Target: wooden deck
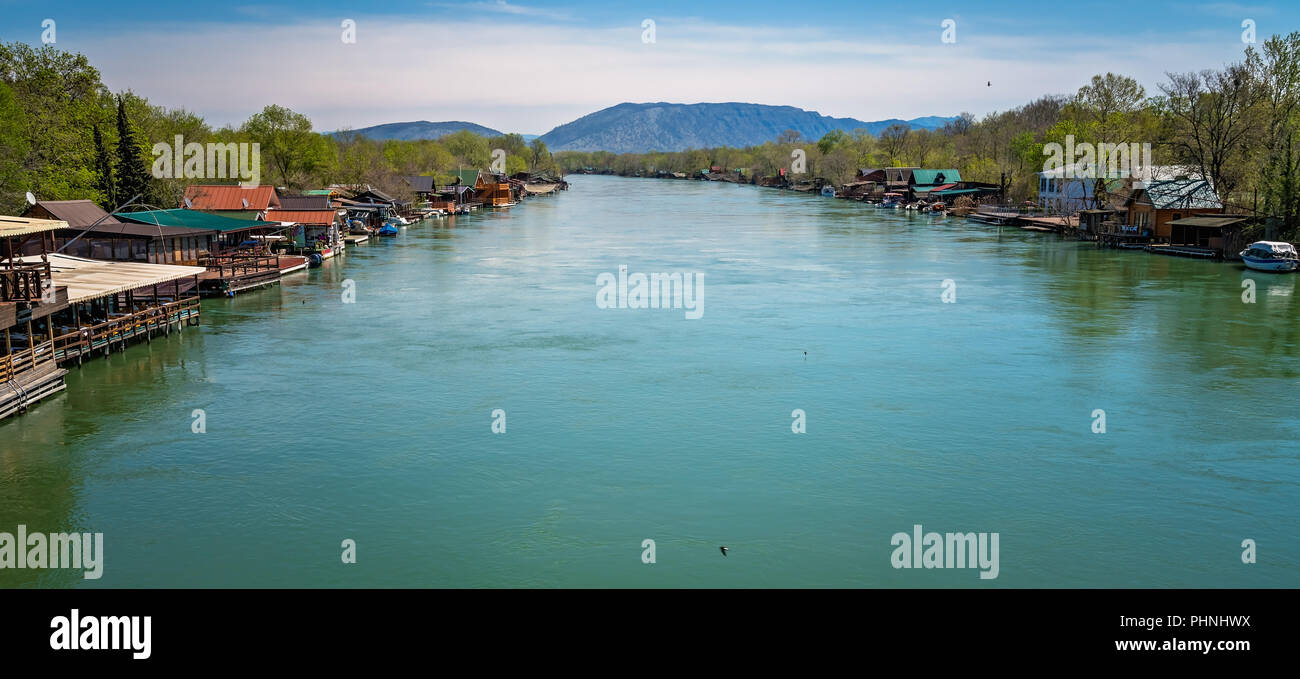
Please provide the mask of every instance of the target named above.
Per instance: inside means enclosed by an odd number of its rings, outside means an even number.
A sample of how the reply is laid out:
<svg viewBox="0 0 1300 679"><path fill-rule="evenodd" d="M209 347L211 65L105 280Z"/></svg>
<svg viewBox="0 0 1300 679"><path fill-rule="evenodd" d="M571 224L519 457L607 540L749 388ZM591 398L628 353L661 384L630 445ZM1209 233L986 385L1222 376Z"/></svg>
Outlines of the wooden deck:
<svg viewBox="0 0 1300 679"><path fill-rule="evenodd" d="M7 380L5 375L0 375L0 419L25 412L30 406L45 398L58 393L66 388L64 377L68 372L46 357L43 361L38 355L36 365L31 365L31 350L11 356L0 367L0 372L8 371ZM21 372L15 372L15 357L23 366Z"/></svg>

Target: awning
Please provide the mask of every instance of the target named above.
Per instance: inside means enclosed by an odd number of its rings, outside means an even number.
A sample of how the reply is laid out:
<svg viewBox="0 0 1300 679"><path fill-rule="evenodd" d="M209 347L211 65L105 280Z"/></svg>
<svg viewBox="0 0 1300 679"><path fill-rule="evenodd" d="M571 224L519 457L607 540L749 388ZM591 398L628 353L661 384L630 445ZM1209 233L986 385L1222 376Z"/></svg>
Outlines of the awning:
<svg viewBox="0 0 1300 679"><path fill-rule="evenodd" d="M1198 217L1189 217L1170 221L1169 224L1173 225L1209 228L1220 228L1233 225L1245 221L1246 218L1242 217L1204 216Z"/></svg>
<svg viewBox="0 0 1300 679"><path fill-rule="evenodd" d="M206 271L206 267L198 267L130 262L96 260L60 254L49 254L48 259L51 269L51 278L55 286L67 286L68 301L73 303L86 300L95 299L135 289L164 283L201 274ZM17 258L24 263L41 263L40 256Z"/></svg>

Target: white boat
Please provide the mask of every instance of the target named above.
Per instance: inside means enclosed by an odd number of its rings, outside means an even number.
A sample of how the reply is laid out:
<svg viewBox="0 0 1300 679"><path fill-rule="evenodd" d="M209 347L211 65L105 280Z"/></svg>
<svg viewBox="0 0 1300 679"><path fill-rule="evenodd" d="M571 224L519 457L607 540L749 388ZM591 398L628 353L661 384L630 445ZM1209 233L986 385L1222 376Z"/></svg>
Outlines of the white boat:
<svg viewBox="0 0 1300 679"><path fill-rule="evenodd" d="M902 193L889 192L884 194L884 198L878 206L882 208L899 208L903 205L901 203Z"/></svg>
<svg viewBox="0 0 1300 679"><path fill-rule="evenodd" d="M1259 241L1251 244L1240 253L1243 262L1249 268L1262 271L1285 272L1296 271L1300 266L1300 257L1292 244L1284 242Z"/></svg>
<svg viewBox="0 0 1300 679"><path fill-rule="evenodd" d="M820 192L823 197L835 197L835 189L833 185L827 184L828 185L823 185Z"/></svg>

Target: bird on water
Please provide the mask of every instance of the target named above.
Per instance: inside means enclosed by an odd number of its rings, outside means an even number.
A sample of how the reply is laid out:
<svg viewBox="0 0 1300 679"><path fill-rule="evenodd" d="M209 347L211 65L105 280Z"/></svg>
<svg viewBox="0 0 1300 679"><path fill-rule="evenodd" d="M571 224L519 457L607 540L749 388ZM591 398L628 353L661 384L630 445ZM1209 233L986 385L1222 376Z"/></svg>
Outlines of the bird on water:
<svg viewBox="0 0 1300 679"><path fill-rule="evenodd" d="M727 556L728 548L729 547L724 546L720 546L720 551L724 557Z"/></svg>

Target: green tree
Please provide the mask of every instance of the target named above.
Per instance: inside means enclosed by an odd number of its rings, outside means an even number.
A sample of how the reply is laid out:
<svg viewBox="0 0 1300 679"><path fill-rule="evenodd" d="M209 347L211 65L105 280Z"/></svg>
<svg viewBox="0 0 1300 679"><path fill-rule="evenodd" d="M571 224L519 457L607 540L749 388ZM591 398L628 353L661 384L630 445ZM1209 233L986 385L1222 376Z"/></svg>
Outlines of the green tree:
<svg viewBox="0 0 1300 679"><path fill-rule="evenodd" d="M118 137L116 153L116 171L114 179L116 194L120 200L131 200L138 195L137 202L150 202L153 197L150 191L150 172L137 128L131 122L128 117L123 96L118 96L117 129Z"/></svg>
<svg viewBox="0 0 1300 679"><path fill-rule="evenodd" d="M313 182L317 172L324 165L330 146L320 135L313 132L311 122L306 116L277 105L268 105L260 112L250 117L241 128L241 132L260 145L260 152L265 171L263 176L276 185L297 188Z"/></svg>
<svg viewBox="0 0 1300 679"><path fill-rule="evenodd" d="M107 211L113 210L116 206L116 195L111 157L105 144L98 124L93 129L93 140L95 151L94 167L96 175L95 187L99 193L98 204Z"/></svg>
<svg viewBox="0 0 1300 679"><path fill-rule="evenodd" d="M17 101L11 88L0 80L0 212L7 213L16 212L21 205L27 188L27 174L22 165L23 159L27 157L27 140L24 129L23 112Z"/></svg>

